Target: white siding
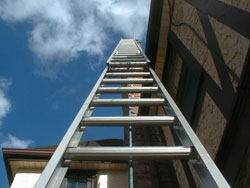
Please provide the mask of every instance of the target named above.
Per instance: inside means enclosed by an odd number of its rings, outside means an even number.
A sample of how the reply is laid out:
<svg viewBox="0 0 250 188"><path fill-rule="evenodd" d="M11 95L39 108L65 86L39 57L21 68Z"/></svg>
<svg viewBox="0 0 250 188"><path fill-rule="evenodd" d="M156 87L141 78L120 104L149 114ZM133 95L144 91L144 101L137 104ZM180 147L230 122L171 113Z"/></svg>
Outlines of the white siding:
<svg viewBox="0 0 250 188"><path fill-rule="evenodd" d="M99 171L97 175L98 175L98 184L97 188L128 188L129 186L129 181L128 172L126 171Z"/></svg>
<svg viewBox="0 0 250 188"><path fill-rule="evenodd" d="M42 174L38 173L17 173L15 176L14 180L11 186L11 188L33 188L36 182L40 176Z"/></svg>

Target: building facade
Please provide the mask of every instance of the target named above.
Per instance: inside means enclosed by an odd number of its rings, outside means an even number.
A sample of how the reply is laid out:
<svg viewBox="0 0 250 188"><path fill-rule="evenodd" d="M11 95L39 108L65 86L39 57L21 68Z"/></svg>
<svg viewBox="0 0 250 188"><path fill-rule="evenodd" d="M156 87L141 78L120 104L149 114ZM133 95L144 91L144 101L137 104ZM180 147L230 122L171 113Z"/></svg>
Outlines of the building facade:
<svg viewBox="0 0 250 188"><path fill-rule="evenodd" d="M152 0L149 22L146 49L146 53L151 62L156 72L175 101L189 122L208 152L214 160L225 177L232 187L248 187L250 184L250 129L249 120L250 116L249 99L250 52L249 48L250 32L250 5L248 0L241 0L237 1L225 0L220 1L216 0L205 1L191 0L159 0L161 1ZM189 165L182 161L175 161L173 163L180 187L191 187L198 186L195 175ZM176 144L170 128L164 127L162 130L169 145ZM157 113L161 114L162 112L159 108Z"/></svg>
<svg viewBox="0 0 250 188"><path fill-rule="evenodd" d="M129 176L128 166L127 162L111 162L107 163L99 162L82 162L73 162L70 164L69 169L60 187L61 188L65 188L69 187L74 188L82 187L91 188L115 188L119 187L124 188L128 188ZM57 146L51 146L45 147L23 149L3 148L3 155L7 172L9 183L11 188L33 188L34 186L55 150ZM121 140L101 140L101 141L82 143L79 145L84 146L92 147L101 146L121 146L125 143Z"/></svg>

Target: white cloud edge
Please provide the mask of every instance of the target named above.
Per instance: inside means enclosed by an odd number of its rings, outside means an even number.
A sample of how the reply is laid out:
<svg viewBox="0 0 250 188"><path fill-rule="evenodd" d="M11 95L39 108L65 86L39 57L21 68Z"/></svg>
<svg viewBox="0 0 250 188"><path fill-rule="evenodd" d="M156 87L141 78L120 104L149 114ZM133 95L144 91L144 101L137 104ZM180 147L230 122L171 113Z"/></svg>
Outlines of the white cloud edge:
<svg viewBox="0 0 250 188"><path fill-rule="evenodd" d="M11 104L10 100L6 97L6 93L9 87L12 83L7 79L3 77L0 77L0 126L1 128L2 120L5 116L6 118L7 112L8 114L11 109Z"/></svg>
<svg viewBox="0 0 250 188"><path fill-rule="evenodd" d="M3 147L6 148L27 148L32 144L35 142L31 140L23 140L16 137L11 134L8 134L6 138L4 140L0 145L3 149Z"/></svg>
<svg viewBox="0 0 250 188"><path fill-rule="evenodd" d="M104 53L112 39L110 32L123 35L124 37L142 39L146 32L149 13L150 0L129 0L125 1L105 0L97 0L87 1L77 0L73 1L67 0L40 0L39 2L32 0L3 0L0 4L0 18L9 23L26 22L32 23L33 27L29 35L29 44L31 51L37 56L37 68L36 73L41 76L55 78L58 71L58 65L68 63L75 59L84 52L91 56L103 57ZM93 69L93 64L90 69Z"/></svg>
<svg viewBox="0 0 250 188"><path fill-rule="evenodd" d="M6 97L6 93L8 89L12 84L9 80L3 77L0 77L0 136L2 141L1 141L0 145L1 147L18 148L26 148L32 144L35 143L31 140L23 140L16 137L11 134L7 134L7 137L2 135L1 130L3 117L4 119L11 110L11 101Z"/></svg>

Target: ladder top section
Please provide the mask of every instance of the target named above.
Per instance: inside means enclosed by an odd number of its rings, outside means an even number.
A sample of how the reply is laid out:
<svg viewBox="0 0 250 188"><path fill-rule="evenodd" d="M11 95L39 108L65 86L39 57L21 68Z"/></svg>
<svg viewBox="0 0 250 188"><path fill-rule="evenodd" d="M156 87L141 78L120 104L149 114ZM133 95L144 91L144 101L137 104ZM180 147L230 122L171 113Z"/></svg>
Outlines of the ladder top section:
<svg viewBox="0 0 250 188"><path fill-rule="evenodd" d="M140 44L137 40L131 39L121 39L113 52L107 61L108 64L112 62L112 63L119 62L150 62L150 61L146 56L143 51Z"/></svg>

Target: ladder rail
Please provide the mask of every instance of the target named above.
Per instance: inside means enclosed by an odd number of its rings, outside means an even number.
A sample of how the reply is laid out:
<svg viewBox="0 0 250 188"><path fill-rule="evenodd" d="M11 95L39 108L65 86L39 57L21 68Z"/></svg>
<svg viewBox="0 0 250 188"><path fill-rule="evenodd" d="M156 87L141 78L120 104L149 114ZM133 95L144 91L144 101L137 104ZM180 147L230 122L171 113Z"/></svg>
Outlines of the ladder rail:
<svg viewBox="0 0 250 188"><path fill-rule="evenodd" d="M146 60L147 62L151 62L150 61L146 55L145 54L140 45L134 40L135 45L136 45Z"/></svg>
<svg viewBox="0 0 250 188"><path fill-rule="evenodd" d="M77 130L76 130L71 139L68 145L68 147L77 147L79 145L80 141L81 137L82 139L83 134L86 129L86 127L84 126L78 126ZM89 108L84 115L84 117L90 117L93 112L94 108L92 105L90 108L89 106ZM92 98L96 100L100 97L95 96L97 97Z"/></svg>
<svg viewBox="0 0 250 188"><path fill-rule="evenodd" d="M70 143L72 137L79 126L80 122L81 122L83 117L87 111L91 102L95 95L97 90L99 87L108 69L108 67L106 67L96 83L89 95L80 109L78 113L71 124L65 135L60 143L49 161L35 185L34 188L57 187L55 186L59 184L55 183L51 185L48 185L51 179L52 182L54 178L55 179L59 179L57 182L59 182L63 179L60 179L61 176L64 172L64 176L67 170L63 167L62 163L62 159L65 152L69 143ZM59 171L58 173L56 172Z"/></svg>
<svg viewBox="0 0 250 188"><path fill-rule="evenodd" d="M149 67L149 71L150 71L158 86L171 107L175 113L181 125L191 142L195 148L200 158L200 161L194 160L191 162L197 171L201 172L197 174L202 181L201 182L206 186L204 187L209 187L213 184L217 187L230 187L224 177L221 173L200 141L194 132L182 113L170 95L167 91L154 71L151 67ZM211 177L209 180L207 178Z"/></svg>
<svg viewBox="0 0 250 188"><path fill-rule="evenodd" d="M113 51L110 57L108 58L107 63L109 63L112 58L112 57L116 52L118 48L122 41L122 39L121 39L118 44Z"/></svg>

